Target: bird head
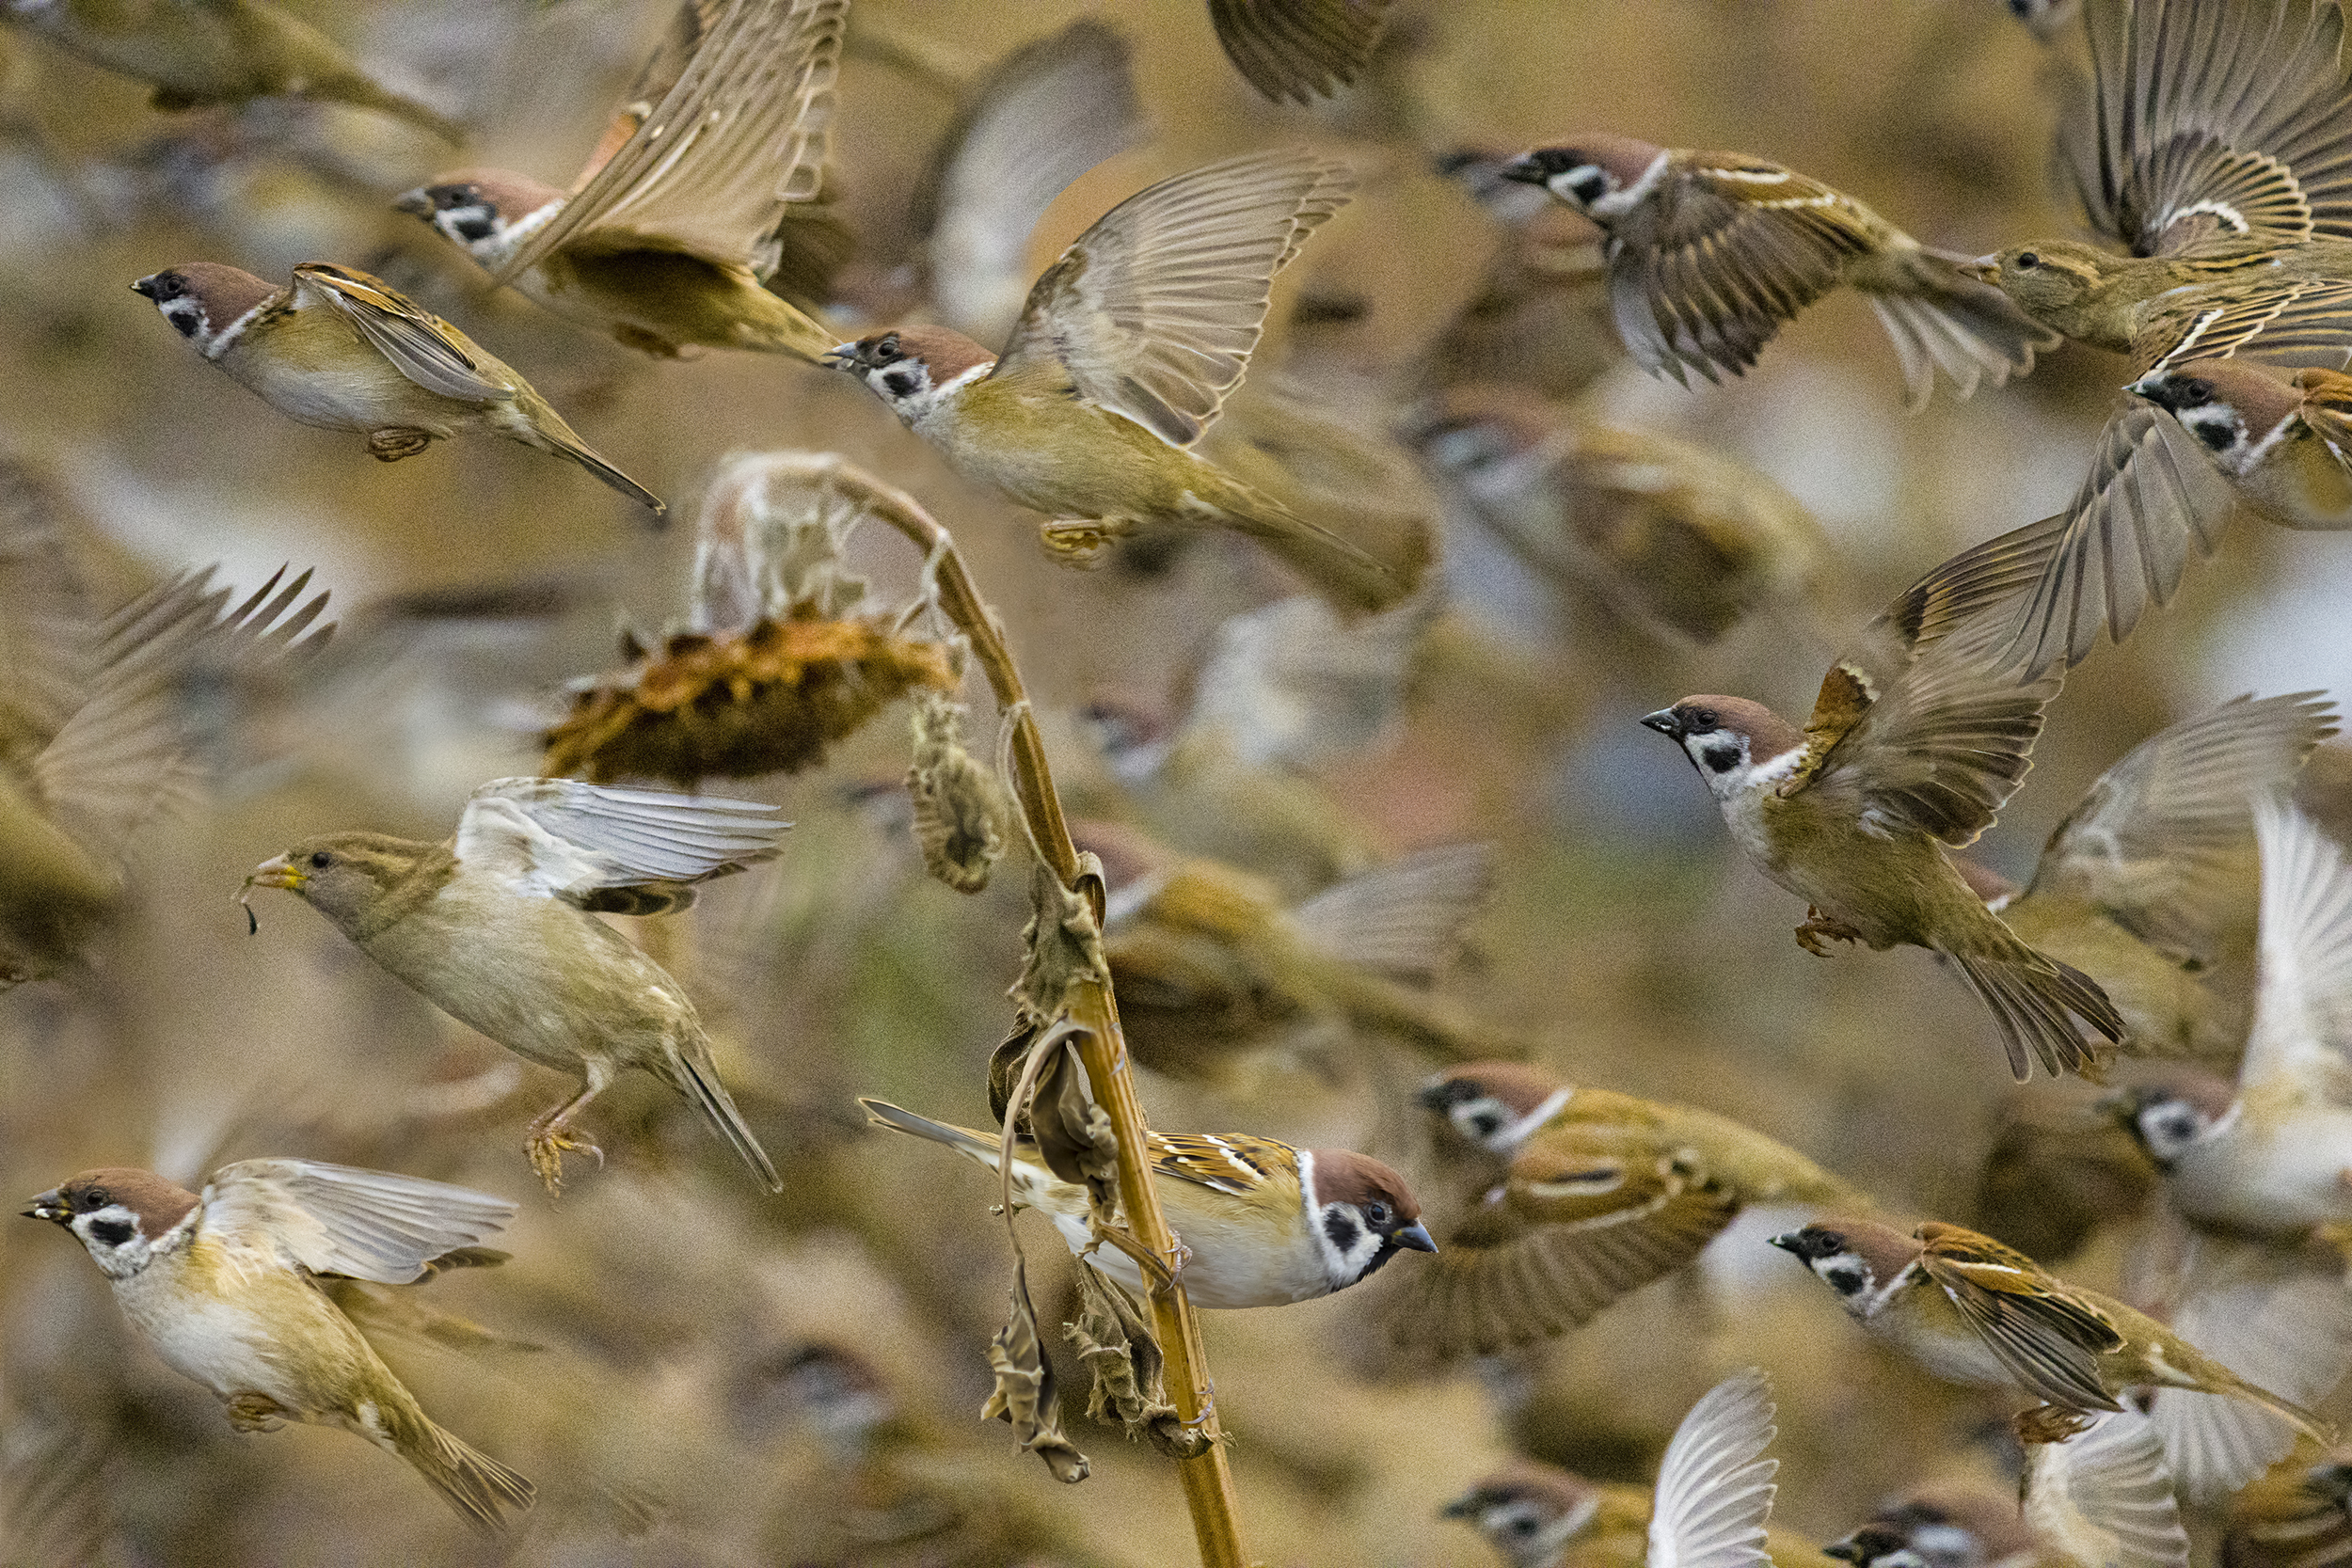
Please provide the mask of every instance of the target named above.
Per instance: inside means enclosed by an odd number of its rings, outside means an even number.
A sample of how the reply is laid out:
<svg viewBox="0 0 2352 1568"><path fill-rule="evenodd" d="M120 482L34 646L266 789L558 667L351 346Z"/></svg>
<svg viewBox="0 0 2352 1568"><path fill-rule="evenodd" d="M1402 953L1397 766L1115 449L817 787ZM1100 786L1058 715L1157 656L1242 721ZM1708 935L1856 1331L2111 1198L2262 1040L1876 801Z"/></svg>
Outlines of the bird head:
<svg viewBox="0 0 2352 1568"><path fill-rule="evenodd" d="M520 226L563 198L563 193L520 175L494 169L467 169L441 175L429 183L405 192L392 202L395 210L411 214L488 265L503 258L524 235Z"/></svg>
<svg viewBox="0 0 2352 1568"><path fill-rule="evenodd" d="M2103 1099L2098 1107L2125 1130L2160 1169L2169 1169L2186 1151L2206 1137L2228 1112L2235 1095L2232 1085L2215 1077L2178 1071Z"/></svg>
<svg viewBox="0 0 2352 1568"><path fill-rule="evenodd" d="M1768 709L1751 700L1719 695L1694 695L1641 719L1643 725L1677 741L1718 800L1736 797L1760 782L1780 777L1804 744L1803 735Z"/></svg>
<svg viewBox="0 0 2352 1568"><path fill-rule="evenodd" d="M1467 1064L1428 1080L1418 1095L1419 1101L1466 1141L1500 1157L1509 1158L1525 1139L1566 1103L1575 1091L1538 1069L1509 1061Z"/></svg>
<svg viewBox="0 0 2352 1568"><path fill-rule="evenodd" d="M236 268L212 262L187 262L141 277L130 285L133 291L153 301L164 318L184 337L189 338L209 359L226 350L249 314L277 292L265 280Z"/></svg>
<svg viewBox="0 0 2352 1568"><path fill-rule="evenodd" d="M32 1199L24 1215L55 1223L75 1234L109 1278L123 1278L139 1272L164 1249L199 1201L197 1195L147 1171L131 1168L101 1168L82 1173Z"/></svg>
<svg viewBox="0 0 2352 1568"><path fill-rule="evenodd" d="M1663 150L1634 139L1605 134L1581 135L1568 143L1531 150L1502 166L1502 179L1541 186L1556 199L1585 215L1604 223L1634 206L1647 192L1655 171L1668 153Z"/></svg>
<svg viewBox="0 0 2352 1568"><path fill-rule="evenodd" d="M1440 1517L1468 1521L1515 1568L1539 1568L1560 1561L1564 1547L1585 1529L1598 1511L1602 1495L1597 1485L1570 1472L1527 1464L1485 1478L1441 1508Z"/></svg>
<svg viewBox="0 0 2352 1568"><path fill-rule="evenodd" d="M2131 384L2126 390L2168 411L2212 453L2217 464L2229 472L2244 475L2266 454L2280 430L2302 404L2301 391L2289 382L2248 364L2210 359L2157 370Z"/></svg>
<svg viewBox="0 0 2352 1568"><path fill-rule="evenodd" d="M1358 1282L1384 1265L1401 1248L1435 1253L1437 1245L1421 1221L1418 1202L1399 1174L1380 1161L1350 1150L1306 1150L1300 1172L1307 1213L1334 1291Z"/></svg>
<svg viewBox="0 0 2352 1568"><path fill-rule="evenodd" d="M856 375L906 423L914 426L950 404L964 388L994 368L995 358L975 341L945 327L914 326L892 330L841 345L825 356L836 368Z"/></svg>
<svg viewBox="0 0 2352 1568"><path fill-rule="evenodd" d="M2042 323L2065 330L2062 320L2096 293L2122 260L2090 245L2055 240L2009 249L1982 258L1963 270L1999 288L2025 312Z"/></svg>
<svg viewBox="0 0 2352 1568"><path fill-rule="evenodd" d="M1830 1218L1770 1238L1770 1243L1794 1255L1836 1293L1847 1312L1857 1319L1867 1319L1884 1307L1920 1251L1917 1242L1871 1220Z"/></svg>
<svg viewBox="0 0 2352 1568"><path fill-rule="evenodd" d="M245 893L257 886L290 890L320 911L353 940L361 940L390 918L389 895L418 867L421 845L375 833L345 832L308 840L258 866L246 879Z"/></svg>

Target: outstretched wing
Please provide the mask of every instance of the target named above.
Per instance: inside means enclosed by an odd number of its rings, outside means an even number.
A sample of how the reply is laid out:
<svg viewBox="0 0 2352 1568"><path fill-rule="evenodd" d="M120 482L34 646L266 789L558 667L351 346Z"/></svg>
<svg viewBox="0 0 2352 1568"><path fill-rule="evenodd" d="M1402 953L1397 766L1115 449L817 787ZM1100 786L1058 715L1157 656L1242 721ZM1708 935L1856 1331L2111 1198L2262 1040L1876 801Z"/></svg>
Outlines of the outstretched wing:
<svg viewBox="0 0 2352 1568"><path fill-rule="evenodd" d="M2254 821L2262 865L2257 987L2252 1025L2239 1076L2242 1085L2293 1084L2331 1087L2342 1100L2352 1078L2346 1047L2352 1046L2352 875L2341 847L2301 811L2273 796L2255 802Z"/></svg>
<svg viewBox="0 0 2352 1568"><path fill-rule="evenodd" d="M401 1175L299 1160L261 1159L239 1162L218 1169L205 1192L205 1224L250 1245L270 1250L314 1274L345 1275L388 1284L405 1284L423 1276L436 1258L496 1235L517 1212L515 1203L457 1186Z"/></svg>
<svg viewBox="0 0 2352 1568"><path fill-rule="evenodd" d="M1220 44L1235 68L1263 96L1275 102L1306 104L1316 96L1329 96L1353 82L1369 62L1377 44L1391 0L1210 0L1209 10Z"/></svg>
<svg viewBox="0 0 2352 1568"><path fill-rule="evenodd" d="M1661 1463L1648 1530L1645 1568L1769 1568L1771 1560L1764 1548L1778 1461L1762 1457L1775 1434L1769 1380L1760 1370L1750 1369L1720 1383L1693 1406L1677 1428Z"/></svg>
<svg viewBox="0 0 2352 1568"><path fill-rule="evenodd" d="M456 836L456 857L467 868L487 870L515 892L561 899L584 910L648 915L683 908L692 901L691 884L774 858L787 823L776 818L775 808L755 802L660 790L615 788L560 779L516 778L494 781L476 789L461 816Z"/></svg>

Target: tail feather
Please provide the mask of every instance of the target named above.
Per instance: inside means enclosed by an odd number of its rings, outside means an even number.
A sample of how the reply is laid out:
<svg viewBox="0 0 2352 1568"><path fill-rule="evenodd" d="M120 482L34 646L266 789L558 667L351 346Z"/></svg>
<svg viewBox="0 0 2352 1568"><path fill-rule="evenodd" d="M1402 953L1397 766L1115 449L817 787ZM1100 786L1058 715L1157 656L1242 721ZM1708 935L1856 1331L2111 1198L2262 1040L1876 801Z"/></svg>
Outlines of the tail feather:
<svg viewBox="0 0 2352 1568"><path fill-rule="evenodd" d="M1902 365L1911 406L1915 410L1927 402L1938 369L1951 380L1960 397L1969 397L1982 376L1989 375L1995 386L2031 370L2037 350L2052 347L2058 336L2025 316L2000 290L1960 270L1960 259L1921 247L1883 251L1879 267L1852 281L1865 293L1895 346Z"/></svg>
<svg viewBox="0 0 2352 1568"><path fill-rule="evenodd" d="M2111 1042L2120 1043L2126 1034L2123 1021L2100 988L2084 974L2019 944L2018 957L1948 955L1966 982L1994 1015L2014 1077L2021 1082L2029 1078L2034 1060L2053 1078L2070 1070L2079 1072L2096 1060L2073 1022L2077 1015Z"/></svg>
<svg viewBox="0 0 2352 1568"><path fill-rule="evenodd" d="M980 1160L993 1168L1001 1148L997 1137L947 1124L939 1123L877 1099L860 1098L859 1104L866 1111L869 1122L941 1144Z"/></svg>
<svg viewBox="0 0 2352 1568"><path fill-rule="evenodd" d="M693 1100L715 1128L771 1193L784 1190L780 1176L717 1075L706 1047L676 1057L676 1085Z"/></svg>
<svg viewBox="0 0 2352 1568"><path fill-rule="evenodd" d="M657 528L666 526L667 506L660 498L565 431L551 442L550 450L580 466L608 486L647 508Z"/></svg>
<svg viewBox="0 0 2352 1568"><path fill-rule="evenodd" d="M389 1447L424 1477L469 1521L489 1531L503 1529L505 1510L528 1510L535 1500L534 1483L508 1466L475 1449L436 1424L412 1403L405 1408L384 1411Z"/></svg>

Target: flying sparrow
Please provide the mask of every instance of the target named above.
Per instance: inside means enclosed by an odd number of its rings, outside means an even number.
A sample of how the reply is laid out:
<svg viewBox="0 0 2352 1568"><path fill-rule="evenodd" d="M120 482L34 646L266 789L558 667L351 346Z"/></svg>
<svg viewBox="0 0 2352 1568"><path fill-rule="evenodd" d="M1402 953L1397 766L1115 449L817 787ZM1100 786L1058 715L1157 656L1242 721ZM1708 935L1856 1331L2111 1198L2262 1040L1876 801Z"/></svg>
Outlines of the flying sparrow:
<svg viewBox="0 0 2352 1568"><path fill-rule="evenodd" d="M2230 1499L2219 1561L2227 1568L2336 1568L2352 1560L2352 1454L2339 1449L2324 1452L2306 1447L2292 1463L2280 1466Z"/></svg>
<svg viewBox="0 0 2352 1568"><path fill-rule="evenodd" d="M2064 519L2056 516L1993 540L1936 568L1867 626L1858 646L1830 670L1803 733L1747 698L1692 695L1641 721L1678 743L1714 796L1735 840L1765 874L1812 905L1797 939L1810 952L1824 954L1823 939L1921 946L1945 955L1994 1017L2014 1076L2025 1080L2035 1059L2053 1076L2093 1060L2067 1015L2078 1016L2112 1043L2124 1039L2124 1022L2092 978L2026 945L1991 912L1945 852L1974 841L2022 780L2059 673L2049 671L2022 686L1990 661L1988 645L2005 632L2004 603L2046 564Z"/></svg>
<svg viewBox="0 0 2352 1568"><path fill-rule="evenodd" d="M1381 36L1391 0L1207 0L1217 40L1231 62L1257 91L1272 102L1309 104L1315 97L1330 97L1355 81L1371 60Z"/></svg>
<svg viewBox="0 0 2352 1568"><path fill-rule="evenodd" d="M299 423L363 433L373 456L389 463L420 453L435 439L474 433L495 435L577 463L604 483L662 515L664 503L583 444L529 383L454 327L366 273L325 261L297 264L289 286L277 290L251 274L218 263L190 261L141 278L132 284L209 361Z"/></svg>
<svg viewBox="0 0 2352 1568"><path fill-rule="evenodd" d="M2245 363L2223 359L2200 359L2149 373L2126 389L2167 411L2203 445L2211 461L2227 478L2236 498L2267 521L2294 530L2331 531L2352 529L2352 377L2328 369L2306 368L2287 380Z"/></svg>
<svg viewBox="0 0 2352 1568"><path fill-rule="evenodd" d="M1525 153L1503 169L1504 177L1538 186L1605 230L1613 316L1628 349L1645 369L1686 384L1692 371L1712 381L1744 372L1783 323L1841 283L1864 293L1897 349L1913 407L1924 405L1940 370L1964 398L1988 373L1995 385L2031 369L2036 352L2058 341L1971 271L1967 259L1922 245L1862 202L1777 164L1746 154L1661 148L1621 135L1595 133Z"/></svg>
<svg viewBox="0 0 2352 1568"><path fill-rule="evenodd" d="M1419 1204L1397 1173L1375 1159L1344 1149L1304 1149L1252 1134L1147 1133L1162 1206L1187 1256L1179 1277L1194 1306L1208 1309L1277 1306L1320 1297L1359 1283L1404 1248L1434 1253L1437 1247L1420 1219ZM1033 1142L1017 1142L1010 1183L1015 1208L1035 1208L1051 1221L1073 1251L1130 1290L1146 1290L1141 1269L1123 1250L1093 1247L1086 1190L1049 1172ZM999 1135L935 1122L877 1100L860 1099L872 1123L940 1143L994 1170L1001 1155Z"/></svg>
<svg viewBox="0 0 2352 1568"><path fill-rule="evenodd" d="M1778 1461L1762 1457L1776 1433L1769 1381L1753 1368L1727 1379L1705 1395L1680 1421L1661 1464L1654 1493L1628 1485L1596 1483L1565 1471L1526 1463L1481 1481L1443 1508L1442 1516L1470 1522L1512 1568L1663 1568L1702 1563L1713 1568L1827 1568L1820 1553L1767 1532Z"/></svg>
<svg viewBox="0 0 2352 1568"><path fill-rule="evenodd" d="M425 105L385 87L367 76L335 41L303 21L260 0L208 0L203 4L123 4L121 0L0 0L0 21L13 24L91 64L153 85L152 106L168 111L280 96L350 104L385 113L410 122L454 145L465 141L463 129Z"/></svg>
<svg viewBox="0 0 2352 1568"><path fill-rule="evenodd" d="M2036 1542L2019 1516L2016 1497L1941 1492L1915 1494L1879 1510L1864 1526L1821 1548L1823 1555L1864 1568L2032 1568Z"/></svg>
<svg viewBox="0 0 2352 1568"><path fill-rule="evenodd" d="M2132 1388L2185 1389L2248 1402L2326 1441L2329 1430L2316 1415L2248 1382L2153 1319L2118 1300L2062 1282L2011 1248L1956 1226L1931 1221L1909 1237L1873 1220L1833 1217L1771 1239L1798 1258L1837 1294L1846 1312L1870 1333L1947 1381L2009 1386L2044 1402L2020 1418L2020 1433L2043 1442L2085 1424L2082 1417L2125 1409L2122 1397Z"/></svg>
<svg viewBox="0 0 2352 1568"><path fill-rule="evenodd" d="M1449 1070L1423 1086L1419 1101L1443 1127L1488 1159L1473 1160L1475 1204L1434 1265L1417 1273L1396 1301L1391 1326L1398 1338L1445 1354L1488 1354L1573 1329L1622 1295L1687 1265L1746 1206L1759 1203L1867 1204L1862 1195L1799 1154L1738 1122L1697 1109L1565 1084L1539 1068L1490 1061Z"/></svg>
<svg viewBox="0 0 2352 1568"><path fill-rule="evenodd" d="M482 1193L404 1176L305 1161L261 1159L223 1165L199 1195L144 1170L113 1168L87 1171L33 1198L24 1213L70 1229L105 1275L124 1314L167 1365L217 1395L238 1432L271 1432L287 1420L348 1430L408 1462L471 1522L497 1528L506 1509L528 1509L535 1492L530 1481L437 1426L316 1281L338 1275L399 1286L427 1277L438 1258L497 1233L516 1212L513 1203Z"/></svg>
<svg viewBox="0 0 2352 1568"><path fill-rule="evenodd" d="M1242 155L1175 176L1126 199L1082 234L1037 282L1001 356L943 326L910 326L867 337L833 351L838 367L855 375L962 474L1049 516L1048 545L1075 560L1140 527L1237 529L1282 549L1337 553L1365 572L1386 576L1388 567L1190 451L1242 378L1263 326L1271 277L1294 259L1309 235L1346 201L1353 181L1341 166L1297 150Z"/></svg>
<svg viewBox="0 0 2352 1568"><path fill-rule="evenodd" d="M2292 782L2313 747L2335 732L2332 706L2312 692L2258 700L2243 697L2165 729L2106 770L2050 834L2028 886L2019 891L1963 856L1961 869L2011 930L2030 945L2091 975L2116 1005L2137 1049L2160 1053L2235 1053L2233 1008L2209 988L2216 971L2251 948L2256 879L2253 801Z"/></svg>
<svg viewBox="0 0 2352 1568"><path fill-rule="evenodd" d="M566 191L504 169L445 172L395 200L494 275L546 307L653 356L675 356L686 344L793 354L813 363L839 339L807 313L848 245L820 207L847 0L684 0L671 38L656 55L585 167Z"/></svg>
<svg viewBox="0 0 2352 1568"><path fill-rule="evenodd" d="M569 1131L575 1117L627 1068L644 1068L695 1103L771 1192L782 1181L717 1075L707 1037L691 1003L675 978L594 914L657 915L691 906L696 884L774 858L785 827L765 804L665 791L609 788L566 780L521 778L491 781L472 793L453 836L437 845L357 831L307 839L256 868L246 884L287 889L312 906L369 957L444 1011L529 1060L580 1078L580 1093L532 1121L527 1146L532 1166L551 1192L560 1189L564 1150L601 1151Z"/></svg>
<svg viewBox="0 0 2352 1568"><path fill-rule="evenodd" d="M2206 1074L2173 1071L2118 1096L2114 1104L2162 1173L2171 1206L2193 1224L2277 1238L2352 1219L2352 1061L2347 1061L2344 1022L2352 1006L2352 872L2340 847L2304 814L2274 796L2259 800L2252 814L2261 855L2261 902L2254 1018L2234 1087Z"/></svg>

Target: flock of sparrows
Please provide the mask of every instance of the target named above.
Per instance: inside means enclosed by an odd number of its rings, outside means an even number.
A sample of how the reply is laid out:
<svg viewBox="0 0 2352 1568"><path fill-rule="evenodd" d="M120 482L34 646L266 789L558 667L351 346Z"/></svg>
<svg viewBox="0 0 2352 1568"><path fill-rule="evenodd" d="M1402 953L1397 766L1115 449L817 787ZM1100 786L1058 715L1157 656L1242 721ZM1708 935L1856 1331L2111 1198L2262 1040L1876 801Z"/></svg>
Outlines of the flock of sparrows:
<svg viewBox="0 0 2352 1568"><path fill-rule="evenodd" d="M1438 345L1366 376L1349 325L1378 309L1323 277L1288 295L1277 281L1355 198L1383 199L1399 167L1297 141L1203 162L1119 198L1034 277L1025 258L1057 197L1141 138L1126 40L1091 18L1012 52L971 85L933 164L923 238L890 258L846 220L834 140L857 23L849 0L687 0L571 183L466 166L382 197L527 299L643 360L742 349L848 373L978 494L1035 515L1046 555L1161 584L1235 534L1307 589L1225 623L1168 717L1102 702L1051 731L1077 843L1105 878L1100 947L1136 1062L1235 1115L1288 1068L1371 1085L1374 1153L1234 1131L1151 1133L1148 1152L1195 1306L1241 1310L1352 1293L1366 1356L1422 1372L1474 1357L1508 1406L1556 1343L1653 1283L1698 1291L1726 1235L1791 1254L1872 1341L1945 1382L1990 1390L2019 1504L1924 1488L1819 1552L1772 1528L1774 1405L1761 1370L1721 1382L1675 1428L1650 1492L1535 1462L1439 1479L1510 1564L1734 1568L1802 1559L1963 1568L2017 1558L2097 1568L2332 1564L2352 1552L2346 1459L2326 1413L2352 1345L2352 863L2295 790L2335 720L2320 693L2238 699L2163 729L2108 769L2056 828L2022 888L1965 853L2011 799L2069 673L2167 606L2240 506L2296 531L2352 527L2352 95L2339 0L2106 0L2015 9L2066 79L2056 164L2104 245L2038 240L1977 258L1923 245L1859 199L1760 156L1663 148L1613 133L1415 150L1504 230ZM1606 611L1594 685L1625 685L1760 616L1828 622L1827 542L1797 501L1714 450L1562 411L1626 360L1675 383L1742 376L1798 315L1842 285L1862 293L1894 345L1913 407L2023 375L2065 343L2128 356L2130 375L2071 504L1946 560L1846 641L1802 727L1745 696L1692 694L1638 719L1685 753L1748 861L1808 906L1797 943L1928 948L1989 1016L2014 1080L2082 1078L2110 1090L2059 1141L2125 1136L2153 1192L2111 1291L2072 1282L1992 1233L1915 1215L1738 1117L1565 1076L1535 1036L1433 988L1509 867L1480 844L1375 858L1303 777L1375 750L1422 686L1468 683L1565 728L1554 671L1511 678L1449 611L1498 569ZM474 786L445 840L352 831L283 838L238 891L286 890L439 1014L578 1085L526 1130L529 1170L570 1204L645 1158L628 1068L692 1105L766 1194L890 1227L795 1159L827 1135L792 1129L736 1038L782 960L754 952L734 990L658 918L787 850L778 808L682 781L509 776ZM72 1232L158 1359L216 1398L236 1432L339 1426L405 1460L471 1524L496 1532L534 1509L534 1482L437 1424L363 1330L387 1322L478 1354L497 1332L365 1291L516 1259L485 1248L522 1209L470 1187L318 1159L197 1157L165 1174L105 1164L40 1192L23 1212ZM214 750L198 695L331 680L323 594L282 573L243 597L188 572L101 614L65 557L56 498L28 467L1 494L0 975L92 993L127 978L103 954L136 911L135 831L191 787ZM480 433L566 458L662 521L667 503L593 449L525 376L386 279L335 261L301 261L286 285L199 260L132 282L195 352L295 422L358 434L386 464ZM463 130L262 0L203 7L0 2L24 35L151 86L159 111L303 97L387 115L453 142ZM755 1380L823 1440L844 1536L825 1561L1098 1561L1047 1529L997 1546L884 1438L890 1373L845 1339L801 1344ZM689 640L703 649L755 624L846 620L865 591L824 502L751 501L723 478L701 509ZM1441 21L1381 0L1211 0L1226 56L1270 101L1376 100ZM856 1097L869 1124L941 1144L998 1174L987 1192L1045 1217L1081 1266L1147 1294L1169 1279L1105 1240L1100 1202L989 1084L1007 1134ZM966 893L1027 835L1002 792L971 798ZM55 1513L31 1443L7 1456L24 1540ZM1271 338L1306 385L1244 378ZM795 1104L812 1120L851 1117L847 1092ZM596 1482L629 1528L659 1511ZM485 1069L485 1121L517 1089ZM922 596L886 634L938 625Z"/></svg>

